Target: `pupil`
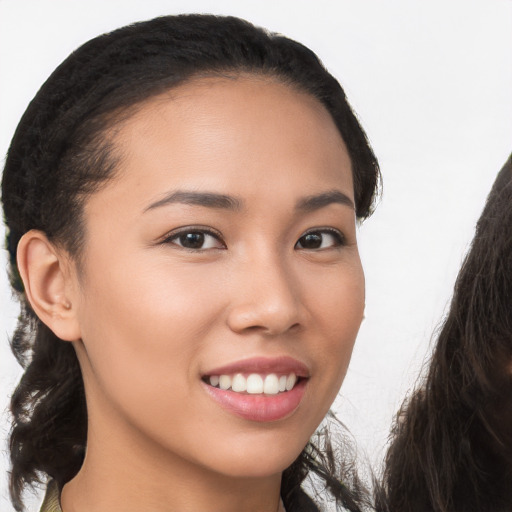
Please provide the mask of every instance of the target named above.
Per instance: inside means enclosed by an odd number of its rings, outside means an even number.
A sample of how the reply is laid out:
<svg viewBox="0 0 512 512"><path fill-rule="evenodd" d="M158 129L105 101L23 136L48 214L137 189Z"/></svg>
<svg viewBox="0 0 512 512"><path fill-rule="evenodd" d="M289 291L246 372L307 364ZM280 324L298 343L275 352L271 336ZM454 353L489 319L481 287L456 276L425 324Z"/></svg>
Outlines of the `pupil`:
<svg viewBox="0 0 512 512"><path fill-rule="evenodd" d="M302 239L301 244L303 248L311 249L315 249L320 247L322 243L322 236L319 234L312 233L305 235Z"/></svg>
<svg viewBox="0 0 512 512"><path fill-rule="evenodd" d="M204 241L204 234L199 232L190 232L192 233L187 233L180 236L180 242L183 247L195 249L203 247Z"/></svg>

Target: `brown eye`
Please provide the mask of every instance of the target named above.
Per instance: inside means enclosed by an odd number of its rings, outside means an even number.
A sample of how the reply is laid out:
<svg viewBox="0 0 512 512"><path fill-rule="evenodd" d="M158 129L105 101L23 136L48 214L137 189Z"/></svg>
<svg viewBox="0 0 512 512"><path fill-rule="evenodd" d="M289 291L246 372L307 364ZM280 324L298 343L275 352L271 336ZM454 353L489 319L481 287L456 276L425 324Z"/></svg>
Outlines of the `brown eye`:
<svg viewBox="0 0 512 512"><path fill-rule="evenodd" d="M299 239L295 247L300 249L311 250L327 249L344 245L344 237L340 232L332 230L324 230L322 231L314 231L307 233L300 238Z"/></svg>
<svg viewBox="0 0 512 512"><path fill-rule="evenodd" d="M322 243L322 234L318 233L309 233L299 239L298 243L300 244L301 248L308 249L317 249L321 247Z"/></svg>
<svg viewBox="0 0 512 512"><path fill-rule="evenodd" d="M205 235L200 232L192 232L181 234L178 238L180 245L185 248L194 249L199 249L203 248L204 243L205 239Z"/></svg>
<svg viewBox="0 0 512 512"><path fill-rule="evenodd" d="M163 243L175 245L181 248L190 250L201 251L212 249L222 249L226 247L217 234L212 233L206 230L183 230L179 232L172 234L165 239Z"/></svg>

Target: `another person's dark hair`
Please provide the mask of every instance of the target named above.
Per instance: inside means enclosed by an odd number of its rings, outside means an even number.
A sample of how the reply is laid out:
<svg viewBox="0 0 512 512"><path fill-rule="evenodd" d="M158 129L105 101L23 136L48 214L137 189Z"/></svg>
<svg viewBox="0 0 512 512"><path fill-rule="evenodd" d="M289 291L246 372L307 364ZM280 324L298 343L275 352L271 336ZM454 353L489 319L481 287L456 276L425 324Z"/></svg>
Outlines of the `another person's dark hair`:
<svg viewBox="0 0 512 512"><path fill-rule="evenodd" d="M22 493L26 486L49 476L61 486L77 473L83 461L87 431L87 412L81 373L72 345L61 341L36 317L25 299L15 260L16 248L21 236L31 229L43 230L50 240L66 249L79 262L84 236L82 208L85 199L117 172L118 156L108 137L108 130L148 99L195 78L218 76L235 77L245 73L269 77L313 96L323 104L332 117L346 145L352 164L357 218L362 219L370 215L380 180L378 163L363 131L348 103L340 85L325 69L313 52L295 41L265 31L237 18L205 15L182 15L163 17L127 26L89 41L69 56L55 71L41 88L23 115L9 149L2 182L2 198L8 231L7 246L11 260L11 282L20 299L21 317L11 342L14 354L25 368L25 372L12 398L13 427L10 442L12 466L10 486L11 498L17 510L23 510ZM333 495L350 510L359 510L364 499L357 477L352 478L355 488L350 491L348 479L344 483L333 473L334 463L328 450L316 450L311 445L283 475L282 496L288 510L316 510L312 502L299 488L308 472L315 472L326 482Z"/></svg>
<svg viewBox="0 0 512 512"><path fill-rule="evenodd" d="M477 226L474 239L459 274L449 312L438 337L425 380L406 401L397 416L386 461L385 486L389 512L503 512L512 510L512 208L512 154L497 177Z"/></svg>

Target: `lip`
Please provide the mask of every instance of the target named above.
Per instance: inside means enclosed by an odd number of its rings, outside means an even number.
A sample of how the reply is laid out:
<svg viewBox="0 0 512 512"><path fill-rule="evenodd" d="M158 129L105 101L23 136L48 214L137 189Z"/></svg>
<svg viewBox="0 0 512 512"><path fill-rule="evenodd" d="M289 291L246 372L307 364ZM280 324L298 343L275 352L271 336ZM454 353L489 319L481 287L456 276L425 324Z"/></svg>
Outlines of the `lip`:
<svg viewBox="0 0 512 512"><path fill-rule="evenodd" d="M250 421L261 422L271 422L283 419L291 415L300 405L308 383L310 374L308 367L303 363L289 356L283 356L275 358L257 357L238 361L219 367L214 368L204 373L202 377L217 375L232 375L237 373L248 374L252 373L267 374L273 373L283 375L294 373L300 379L292 390L274 395L255 394L255 395L239 393L211 386L202 380L202 385L210 397L227 412Z"/></svg>
<svg viewBox="0 0 512 512"><path fill-rule="evenodd" d="M287 374L294 373L299 377L305 378L309 377L309 369L305 364L289 356L283 356L274 358L259 357L242 360L209 370L203 374L203 377L215 375L231 375L237 373L247 374L254 373L266 373Z"/></svg>
<svg viewBox="0 0 512 512"><path fill-rule="evenodd" d="M275 395L257 395L243 394L210 386L204 382L201 382L209 396L226 411L244 419L256 422L271 422L283 419L291 415L298 407L303 398L308 381L307 379L301 379L292 390Z"/></svg>

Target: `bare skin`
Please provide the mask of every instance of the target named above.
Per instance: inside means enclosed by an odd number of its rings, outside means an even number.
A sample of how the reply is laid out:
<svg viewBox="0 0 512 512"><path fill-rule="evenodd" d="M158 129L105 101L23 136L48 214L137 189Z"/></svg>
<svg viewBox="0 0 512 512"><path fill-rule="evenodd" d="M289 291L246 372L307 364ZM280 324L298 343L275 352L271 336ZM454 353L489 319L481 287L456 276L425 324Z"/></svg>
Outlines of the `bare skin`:
<svg viewBox="0 0 512 512"><path fill-rule="evenodd" d="M122 156L116 177L87 200L85 207L86 240L80 273L72 260L37 232L26 234L20 245L20 264L35 311L61 338L73 342L83 372L89 415L87 454L81 471L62 489L63 512L149 511L154 512L274 512L278 509L281 472L293 462L327 412L343 381L364 310L364 278L357 249L352 174L348 152L329 114L316 99L272 80L248 76L235 79L210 78L194 81L147 102L115 131L114 145ZM304 388L297 406L271 422L243 417L216 401L208 379L214 369L256 358L272 362L290 357L305 369L301 381Z"/></svg>

